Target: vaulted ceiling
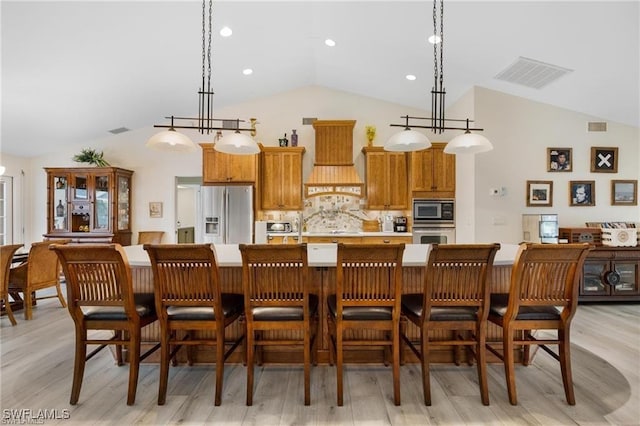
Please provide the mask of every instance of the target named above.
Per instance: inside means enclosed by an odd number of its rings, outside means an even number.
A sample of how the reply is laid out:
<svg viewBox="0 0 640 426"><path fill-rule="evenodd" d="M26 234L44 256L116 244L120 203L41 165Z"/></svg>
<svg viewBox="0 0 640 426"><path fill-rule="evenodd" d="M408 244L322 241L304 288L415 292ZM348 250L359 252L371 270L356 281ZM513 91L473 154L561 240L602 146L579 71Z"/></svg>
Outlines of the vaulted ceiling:
<svg viewBox="0 0 640 426"><path fill-rule="evenodd" d="M202 3L198 1L1 1L2 69L2 138L0 152L25 157L51 152L63 144L78 144L108 136L108 131L122 127L133 129L164 122L165 115L197 115L197 93L201 80ZM432 1L255 1L213 1L213 84L217 108L309 85L322 86L428 110L433 79L433 47L425 41L433 33ZM613 121L640 127L639 1L444 1L444 80L449 105L476 85L589 114L606 121ZM538 90L494 78L521 56L572 70L561 78ZM234 35L223 39L217 32L223 26L231 27ZM324 44L326 37L337 41L332 49ZM416 81L407 81L406 74L416 74ZM251 76L242 75L245 68L254 69Z"/></svg>

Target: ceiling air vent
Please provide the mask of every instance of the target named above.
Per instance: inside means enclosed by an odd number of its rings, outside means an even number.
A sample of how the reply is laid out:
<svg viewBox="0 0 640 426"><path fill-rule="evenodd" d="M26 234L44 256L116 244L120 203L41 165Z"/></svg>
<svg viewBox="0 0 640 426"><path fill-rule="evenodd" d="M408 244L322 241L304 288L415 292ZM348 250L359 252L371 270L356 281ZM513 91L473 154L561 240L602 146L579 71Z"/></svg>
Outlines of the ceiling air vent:
<svg viewBox="0 0 640 426"><path fill-rule="evenodd" d="M606 132L607 130L607 122L588 122L588 132Z"/></svg>
<svg viewBox="0 0 640 426"><path fill-rule="evenodd" d="M536 89L540 89L568 73L572 72L573 70L545 63L536 60L520 57L516 61L504 70L495 76L496 79L513 83Z"/></svg>
<svg viewBox="0 0 640 426"><path fill-rule="evenodd" d="M121 128L117 128L109 130L109 132L115 135L116 134L118 134L126 132L131 130L125 127L119 127Z"/></svg>

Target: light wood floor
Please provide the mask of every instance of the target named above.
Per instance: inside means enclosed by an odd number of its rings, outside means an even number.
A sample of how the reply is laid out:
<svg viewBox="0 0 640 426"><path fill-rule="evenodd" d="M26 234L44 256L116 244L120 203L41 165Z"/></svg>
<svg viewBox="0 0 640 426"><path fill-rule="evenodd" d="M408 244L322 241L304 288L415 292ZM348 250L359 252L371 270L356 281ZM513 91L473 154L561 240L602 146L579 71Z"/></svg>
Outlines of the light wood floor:
<svg viewBox="0 0 640 426"><path fill-rule="evenodd" d="M312 404L308 408L303 405L302 369L298 366L271 365L256 368L256 384L253 407L244 406L246 370L241 364L226 366L223 401L220 407L213 406L214 370L213 365L180 366L171 369L166 406L156 406L159 367L147 364L141 367L136 404L130 407L126 405L127 367L116 367L110 353L105 351L87 363L79 405L69 406L74 344L73 325L66 309L61 308L55 299L40 301L32 321L24 321L22 312L17 315L19 325L12 327L6 317L2 317L0 330L1 358L1 393L2 423L9 422L25 410L38 411L69 418L45 420L45 424L145 424L330 425L335 424L358 425L476 425L480 424L585 425L639 425L640 419L640 304L581 305L573 322L572 349L573 368L577 405L572 408L566 404L557 363L545 353L539 351L530 367L518 366L516 370L519 406L508 404L502 366L495 363L489 367L490 406L483 406L479 397L475 367L435 364L432 369L432 407L425 407L422 401L420 371L418 365L406 365L401 368L402 406L393 406L390 368L374 365L361 366L347 365L345 376L345 403L342 408L335 405L335 367L322 365L312 369Z"/></svg>

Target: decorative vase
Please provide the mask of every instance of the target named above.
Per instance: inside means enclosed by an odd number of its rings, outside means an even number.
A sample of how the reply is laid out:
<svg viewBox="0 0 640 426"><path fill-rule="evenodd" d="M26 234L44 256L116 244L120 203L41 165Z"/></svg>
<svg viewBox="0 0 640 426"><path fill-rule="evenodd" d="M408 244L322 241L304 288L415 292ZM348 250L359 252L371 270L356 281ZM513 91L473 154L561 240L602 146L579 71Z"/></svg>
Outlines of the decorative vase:
<svg viewBox="0 0 640 426"><path fill-rule="evenodd" d="M292 129L291 140L291 146L293 147L297 147L298 145L298 134L296 133L296 129Z"/></svg>

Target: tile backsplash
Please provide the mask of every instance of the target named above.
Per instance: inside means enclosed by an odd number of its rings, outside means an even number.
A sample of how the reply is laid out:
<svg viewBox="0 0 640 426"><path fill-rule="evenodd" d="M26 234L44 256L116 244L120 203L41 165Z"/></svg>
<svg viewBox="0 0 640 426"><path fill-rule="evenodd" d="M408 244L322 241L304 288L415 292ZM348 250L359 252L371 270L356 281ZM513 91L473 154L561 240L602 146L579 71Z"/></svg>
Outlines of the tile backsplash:
<svg viewBox="0 0 640 426"><path fill-rule="evenodd" d="M362 220L376 220L384 214L401 215L406 215L405 211L379 211L365 210L360 198L356 196L332 194L310 197L304 200L303 221L303 231L320 233L333 231L350 232L362 232ZM265 219L275 219L290 220L293 224L297 224L299 215L294 212L265 212Z"/></svg>

